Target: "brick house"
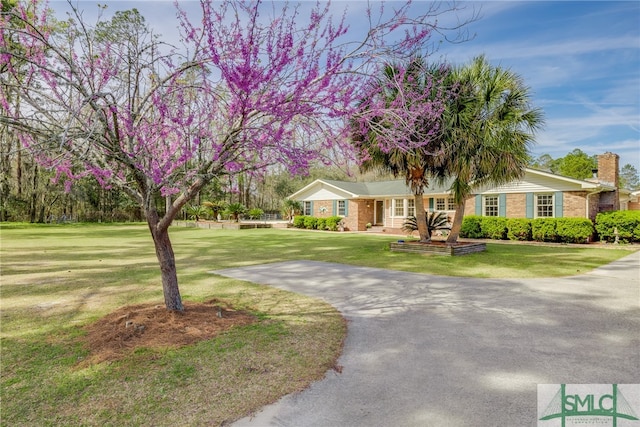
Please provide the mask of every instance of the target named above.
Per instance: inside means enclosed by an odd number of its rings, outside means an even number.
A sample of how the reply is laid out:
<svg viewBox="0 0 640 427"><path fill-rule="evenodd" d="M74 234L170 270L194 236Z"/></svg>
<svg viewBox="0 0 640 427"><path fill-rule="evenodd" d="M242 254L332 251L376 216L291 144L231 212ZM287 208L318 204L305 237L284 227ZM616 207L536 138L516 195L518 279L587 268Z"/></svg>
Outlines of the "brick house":
<svg viewBox="0 0 640 427"><path fill-rule="evenodd" d="M598 168L592 179L584 180L574 179L535 169L526 169L523 179L500 186L477 188L474 194L465 202L465 215L499 216L511 218L566 217L585 217L593 220L598 212L617 210L640 209L639 194L618 188L619 156L611 152L598 156ZM320 217L336 215L343 216L346 230L366 231L368 223L376 227L381 227L390 232L399 232L406 218L415 214L414 196L403 180L371 182L350 182L318 179L291 195L291 199L300 201L303 206L303 214ZM427 211L445 211L452 219L455 209L448 185L439 186L434 184L425 189L424 204Z"/></svg>

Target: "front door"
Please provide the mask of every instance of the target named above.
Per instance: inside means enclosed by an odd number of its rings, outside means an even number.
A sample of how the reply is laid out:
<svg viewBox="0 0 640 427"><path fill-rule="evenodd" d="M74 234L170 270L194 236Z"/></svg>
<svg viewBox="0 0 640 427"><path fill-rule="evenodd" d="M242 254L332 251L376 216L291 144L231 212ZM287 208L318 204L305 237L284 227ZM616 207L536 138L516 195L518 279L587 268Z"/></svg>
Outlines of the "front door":
<svg viewBox="0 0 640 427"><path fill-rule="evenodd" d="M375 225L384 225L384 201L382 200L377 200L375 203Z"/></svg>

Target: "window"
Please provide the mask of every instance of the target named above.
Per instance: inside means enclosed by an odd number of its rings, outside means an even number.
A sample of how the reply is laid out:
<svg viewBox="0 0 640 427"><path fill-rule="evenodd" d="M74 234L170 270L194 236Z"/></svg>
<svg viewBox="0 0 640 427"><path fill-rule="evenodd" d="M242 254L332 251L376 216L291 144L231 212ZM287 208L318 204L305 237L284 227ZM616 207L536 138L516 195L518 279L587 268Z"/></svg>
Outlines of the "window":
<svg viewBox="0 0 640 427"><path fill-rule="evenodd" d="M415 199L408 199L407 202L407 216L415 216Z"/></svg>
<svg viewBox="0 0 640 427"><path fill-rule="evenodd" d="M447 209L450 210L455 210L455 202L453 197L449 197L447 201L447 205L448 205Z"/></svg>
<svg viewBox="0 0 640 427"><path fill-rule="evenodd" d="M444 198L436 198L436 204L435 209L438 211L442 211L446 210L446 199Z"/></svg>
<svg viewBox="0 0 640 427"><path fill-rule="evenodd" d="M485 196L483 199L484 204L483 208L483 212L484 216L492 216L496 217L499 215L499 211L498 196Z"/></svg>
<svg viewBox="0 0 640 427"><path fill-rule="evenodd" d="M537 194L536 197L536 217L553 217L554 215L553 207L554 203L553 196L552 194Z"/></svg>
<svg viewBox="0 0 640 427"><path fill-rule="evenodd" d="M397 217L405 217L404 200L405 199L393 199L393 208L394 216Z"/></svg>
<svg viewBox="0 0 640 427"><path fill-rule="evenodd" d="M312 215L312 202L310 201L304 201L303 204L303 215L310 216Z"/></svg>
<svg viewBox="0 0 640 427"><path fill-rule="evenodd" d="M338 200L337 203L337 215L340 216L346 216L346 201L344 200Z"/></svg>

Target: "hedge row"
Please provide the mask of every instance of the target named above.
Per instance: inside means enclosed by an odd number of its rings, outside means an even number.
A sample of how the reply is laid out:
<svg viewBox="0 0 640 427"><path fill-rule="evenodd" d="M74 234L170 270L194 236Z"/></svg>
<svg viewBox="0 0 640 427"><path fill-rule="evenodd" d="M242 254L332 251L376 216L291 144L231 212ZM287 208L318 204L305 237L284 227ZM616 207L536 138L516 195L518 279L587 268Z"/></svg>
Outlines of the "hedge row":
<svg viewBox="0 0 640 427"><path fill-rule="evenodd" d="M584 218L539 218L535 219L469 216L465 216L461 229L460 236L468 238L482 238L500 240L513 240L570 243L585 243L594 237L607 242L614 242L617 238L620 243L640 242L640 211L616 211L598 214L594 225L591 220Z"/></svg>
<svg viewBox="0 0 640 427"><path fill-rule="evenodd" d="M612 212L600 213L596 216L596 222L595 227L601 241L612 242L616 241L616 231L619 242L640 242L640 211L616 211Z"/></svg>
<svg viewBox="0 0 640 427"><path fill-rule="evenodd" d="M572 243L587 243L594 234L594 227L592 222L585 218L543 218L533 219L472 216L466 216L463 221L460 236L468 238L482 238L498 240L511 240Z"/></svg>
<svg viewBox="0 0 640 427"><path fill-rule="evenodd" d="M323 218L316 217L310 216L296 216L293 222L293 226L297 228L319 230L338 231L339 227L339 223L342 221L342 217L338 216L334 216Z"/></svg>

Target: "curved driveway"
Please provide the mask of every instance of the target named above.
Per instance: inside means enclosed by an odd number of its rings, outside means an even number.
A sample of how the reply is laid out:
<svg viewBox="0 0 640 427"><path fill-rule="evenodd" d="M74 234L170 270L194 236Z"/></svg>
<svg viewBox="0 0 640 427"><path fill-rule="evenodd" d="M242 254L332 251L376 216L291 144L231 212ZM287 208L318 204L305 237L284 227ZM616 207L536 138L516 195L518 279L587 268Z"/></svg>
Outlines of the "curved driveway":
<svg viewBox="0 0 640 427"><path fill-rule="evenodd" d="M479 279L446 277L308 261L298 261L214 271L221 275L269 285L323 299L339 309L348 321L348 333L343 352L338 362L343 368L342 373L331 372L302 392L286 396L253 416L238 421L233 425L254 427L275 426L305 427L440 426L537 426L537 384L640 383L640 252L636 251L623 259L580 276L543 279Z"/></svg>

